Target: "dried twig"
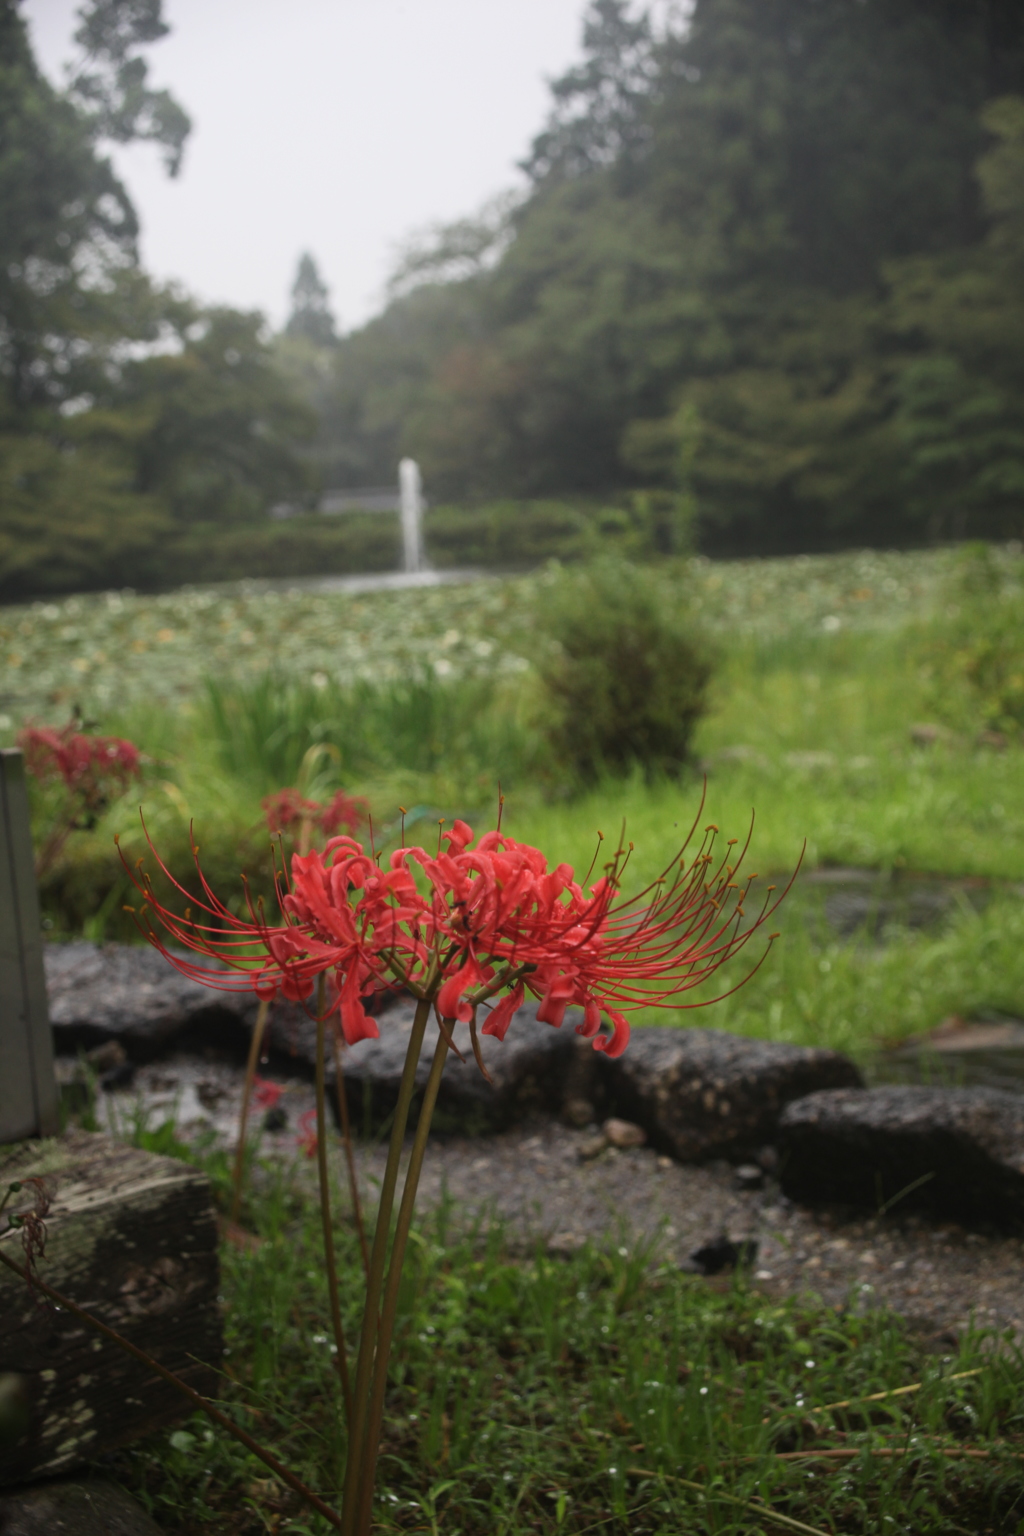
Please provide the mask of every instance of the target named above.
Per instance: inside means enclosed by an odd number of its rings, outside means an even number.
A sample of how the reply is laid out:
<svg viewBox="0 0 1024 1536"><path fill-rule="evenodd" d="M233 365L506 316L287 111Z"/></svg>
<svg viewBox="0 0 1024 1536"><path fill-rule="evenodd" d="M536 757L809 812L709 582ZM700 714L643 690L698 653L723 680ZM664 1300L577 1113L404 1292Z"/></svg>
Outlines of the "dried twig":
<svg viewBox="0 0 1024 1536"><path fill-rule="evenodd" d="M938 1378L931 1382L917 1382L909 1385L872 1394L831 1403L817 1408L801 1409L801 1413L824 1413L846 1408L861 1403L879 1402L891 1398L916 1393L926 1386L940 1385L946 1382L961 1380L982 1374L985 1368L980 1367Z"/></svg>
<svg viewBox="0 0 1024 1536"><path fill-rule="evenodd" d="M627 1475L644 1478L656 1477L700 1493L709 1499L718 1499L755 1512L764 1520L787 1530L799 1533L803 1536L829 1536L829 1534L775 1510L755 1499L749 1499L727 1493L719 1489L709 1489L705 1485L678 1476L636 1467L627 1467Z"/></svg>

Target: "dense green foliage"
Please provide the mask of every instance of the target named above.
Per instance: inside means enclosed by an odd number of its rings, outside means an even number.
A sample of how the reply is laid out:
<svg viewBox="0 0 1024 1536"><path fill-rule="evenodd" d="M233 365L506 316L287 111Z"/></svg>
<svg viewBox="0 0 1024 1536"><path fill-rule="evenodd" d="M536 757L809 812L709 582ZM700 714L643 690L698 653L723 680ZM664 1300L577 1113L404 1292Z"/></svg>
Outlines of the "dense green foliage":
<svg viewBox="0 0 1024 1536"><path fill-rule="evenodd" d="M597 0L586 16L583 62L554 84L553 114L527 161L532 187L520 204L444 230L406 261L390 308L334 351L330 427L339 473L382 479L401 450L420 459L431 491L456 500L592 492L654 484L695 497L704 547L805 548L1019 531L1024 473L1022 338L1024 323L1024 16L1015 4L919 0L699 0L688 23L659 34L617 0Z"/></svg>

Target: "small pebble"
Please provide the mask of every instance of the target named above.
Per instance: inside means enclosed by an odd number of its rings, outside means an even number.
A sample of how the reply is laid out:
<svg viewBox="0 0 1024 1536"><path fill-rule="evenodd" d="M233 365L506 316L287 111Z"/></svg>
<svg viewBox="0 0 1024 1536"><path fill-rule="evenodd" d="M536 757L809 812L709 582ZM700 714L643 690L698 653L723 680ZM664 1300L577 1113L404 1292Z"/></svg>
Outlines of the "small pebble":
<svg viewBox="0 0 1024 1536"><path fill-rule="evenodd" d="M572 1097L566 1100L564 1107L564 1117L567 1123L581 1129L591 1124L595 1119L595 1107L590 1101L580 1097Z"/></svg>
<svg viewBox="0 0 1024 1536"><path fill-rule="evenodd" d="M733 1176L736 1187L741 1190L748 1191L755 1191L761 1189L764 1184L764 1170L756 1164L743 1164L736 1168Z"/></svg>
<svg viewBox="0 0 1024 1536"><path fill-rule="evenodd" d="M647 1136L643 1128L630 1122L615 1118L610 1118L603 1123L602 1129L607 1142L612 1146L619 1149L625 1149L642 1146L646 1143Z"/></svg>

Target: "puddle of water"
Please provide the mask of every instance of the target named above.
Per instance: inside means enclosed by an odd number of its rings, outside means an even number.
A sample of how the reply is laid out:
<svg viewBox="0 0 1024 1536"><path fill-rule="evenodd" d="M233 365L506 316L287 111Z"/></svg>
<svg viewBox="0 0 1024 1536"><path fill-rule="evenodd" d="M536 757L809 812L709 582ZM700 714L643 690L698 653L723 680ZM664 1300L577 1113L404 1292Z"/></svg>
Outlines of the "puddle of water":
<svg viewBox="0 0 1024 1536"><path fill-rule="evenodd" d="M994 1014L973 1021L951 1020L924 1039L907 1042L892 1050L878 1053L867 1066L867 1076L872 1083L923 1083L938 1086L982 1086L1024 1094L1024 1021Z"/></svg>
<svg viewBox="0 0 1024 1536"><path fill-rule="evenodd" d="M979 878L945 879L935 876L898 873L882 874L877 871L851 868L818 869L800 877L798 884L805 892L818 894L825 923L832 933L844 938L861 932L877 940L883 938L888 927L922 929L937 926L964 904L982 911L992 895L992 882Z"/></svg>

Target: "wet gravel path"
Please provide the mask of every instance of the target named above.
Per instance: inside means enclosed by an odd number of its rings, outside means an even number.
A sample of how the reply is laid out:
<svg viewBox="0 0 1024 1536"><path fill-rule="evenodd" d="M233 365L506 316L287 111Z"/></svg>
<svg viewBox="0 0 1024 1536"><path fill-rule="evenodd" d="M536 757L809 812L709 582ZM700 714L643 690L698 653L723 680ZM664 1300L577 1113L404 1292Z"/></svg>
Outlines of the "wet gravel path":
<svg viewBox="0 0 1024 1536"><path fill-rule="evenodd" d="M660 1251L685 1266L694 1252L722 1235L758 1244L751 1271L754 1284L774 1297L812 1291L830 1305L891 1306L937 1337L961 1332L971 1321L1009 1329L1024 1339L1024 1238L893 1214L884 1218L792 1206L770 1178L760 1190L738 1189L734 1169L723 1163L695 1167L677 1164L646 1147L619 1150L610 1147L591 1158L594 1129L575 1130L549 1120L489 1137L431 1139L418 1202L424 1211L446 1194L467 1218L493 1213L523 1242L543 1241L553 1252L568 1253L587 1240L618 1245L656 1238ZM242 1077L236 1065L176 1056L140 1070L130 1090L102 1095L100 1121L127 1129L140 1102L148 1107L151 1124L172 1115L185 1131L211 1130L230 1144L236 1136ZM262 1136L262 1153L294 1157L300 1120L314 1105L310 1083L283 1081L280 1105L288 1119L285 1128ZM385 1147L361 1141L357 1154L363 1183L369 1189L384 1170Z"/></svg>

